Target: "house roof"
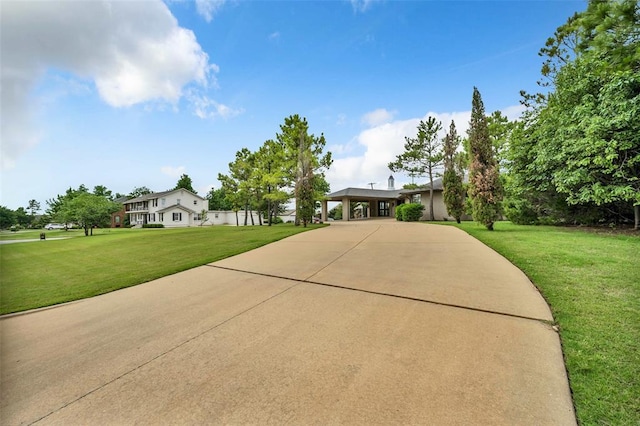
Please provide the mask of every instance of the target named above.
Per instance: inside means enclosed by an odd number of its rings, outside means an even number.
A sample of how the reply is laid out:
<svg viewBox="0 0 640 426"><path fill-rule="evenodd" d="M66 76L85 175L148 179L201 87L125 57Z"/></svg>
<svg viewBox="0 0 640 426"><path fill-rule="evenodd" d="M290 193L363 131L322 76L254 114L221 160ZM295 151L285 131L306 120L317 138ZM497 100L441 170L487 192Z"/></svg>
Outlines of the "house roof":
<svg viewBox="0 0 640 426"><path fill-rule="evenodd" d="M386 190L382 190L363 188L348 188L329 194L326 196L329 201L340 201L344 198L349 198L353 200L363 200L376 199L393 200L401 198L407 195L417 194L426 192L430 190L430 184L428 183L415 189ZM438 178L433 180L433 187L434 191L442 191L443 187L442 178Z"/></svg>
<svg viewBox="0 0 640 426"><path fill-rule="evenodd" d="M183 188L179 188L177 189L160 192L156 192L148 194L143 195L126 201L125 203L132 203L151 200L151 199L155 199L177 191L184 191L193 195L203 200L205 199L190 191Z"/></svg>
<svg viewBox="0 0 640 426"><path fill-rule="evenodd" d="M404 195L415 194L424 192L430 190L431 184L427 183L422 185L418 188L414 189L403 189L399 192ZM438 178L433 180L433 187L434 191L443 191L443 185L442 178Z"/></svg>
<svg viewBox="0 0 640 426"><path fill-rule="evenodd" d="M325 197L332 201L340 201L344 198L357 199L387 199L391 200L399 198L400 190L381 190L361 188L348 188L329 194Z"/></svg>

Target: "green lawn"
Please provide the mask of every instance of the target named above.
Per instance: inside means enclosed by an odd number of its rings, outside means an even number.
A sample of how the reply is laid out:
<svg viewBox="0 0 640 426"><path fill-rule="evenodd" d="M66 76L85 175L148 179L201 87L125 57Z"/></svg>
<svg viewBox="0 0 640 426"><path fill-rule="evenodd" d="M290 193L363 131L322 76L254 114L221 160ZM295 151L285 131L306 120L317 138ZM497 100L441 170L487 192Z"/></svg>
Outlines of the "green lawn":
<svg viewBox="0 0 640 426"><path fill-rule="evenodd" d="M238 254L303 231L305 228L286 224L274 226L232 227L219 226L172 229L94 229L94 237L84 237L83 230L63 231L46 231L47 240L0 245L0 314L4 314L61 303L97 295L141 283ZM31 231L21 234L31 238L38 238L40 231ZM65 240L51 240L52 237L73 237ZM314 229L325 225L311 225L308 229Z"/></svg>
<svg viewBox="0 0 640 426"><path fill-rule="evenodd" d="M578 229L537 226L519 226L503 222L496 223L495 231L491 232L476 224L467 222L456 226L493 248L525 272L540 290L550 306L560 330L565 359L578 418L581 425L640 425L640 235L620 235L590 232Z"/></svg>

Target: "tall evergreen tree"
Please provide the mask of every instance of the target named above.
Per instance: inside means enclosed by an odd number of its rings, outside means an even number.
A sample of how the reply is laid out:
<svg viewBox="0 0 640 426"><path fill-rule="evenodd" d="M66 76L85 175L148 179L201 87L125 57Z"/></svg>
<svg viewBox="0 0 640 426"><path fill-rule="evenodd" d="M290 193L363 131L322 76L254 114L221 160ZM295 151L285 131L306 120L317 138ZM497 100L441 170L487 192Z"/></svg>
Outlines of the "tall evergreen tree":
<svg viewBox="0 0 640 426"><path fill-rule="evenodd" d="M454 121L452 120L449 130L444 139L443 150L444 171L443 178L443 196L446 207L449 214L456 219L457 223L460 223L462 214L464 213L464 196L463 173L459 166L460 162L457 159L457 149L459 145L459 139Z"/></svg>
<svg viewBox="0 0 640 426"><path fill-rule="evenodd" d="M396 157L396 161L392 162L388 164L389 169L394 172L402 170L407 172L410 176L428 176L430 184L430 220L435 220L434 215L433 190L433 180L436 173L435 169L442 164L443 157L442 144L438 137L438 133L442 128L441 122L436 121L434 117L428 117L426 121L420 121L416 138L405 137L404 152Z"/></svg>
<svg viewBox="0 0 640 426"><path fill-rule="evenodd" d="M173 189L185 189L195 194L197 194L192 185L192 181L190 177L186 174L182 174L178 181L176 187Z"/></svg>
<svg viewBox="0 0 640 426"><path fill-rule="evenodd" d="M469 175L469 196L471 200L474 220L486 226L487 230L493 230L494 222L500 218L503 192L499 176L498 166L489 132L487 120L480 92L474 86L470 126L468 131L470 156Z"/></svg>

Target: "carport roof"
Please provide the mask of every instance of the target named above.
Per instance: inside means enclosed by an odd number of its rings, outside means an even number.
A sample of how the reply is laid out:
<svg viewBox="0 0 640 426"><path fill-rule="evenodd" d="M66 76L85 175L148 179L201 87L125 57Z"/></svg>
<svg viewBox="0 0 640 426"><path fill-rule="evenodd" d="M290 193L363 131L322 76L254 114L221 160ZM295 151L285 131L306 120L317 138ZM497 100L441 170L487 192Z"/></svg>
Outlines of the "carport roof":
<svg viewBox="0 0 640 426"><path fill-rule="evenodd" d="M394 200L400 197L400 190L380 190L361 188L348 188L329 194L326 196L329 201L342 201L343 198L358 199L377 199Z"/></svg>

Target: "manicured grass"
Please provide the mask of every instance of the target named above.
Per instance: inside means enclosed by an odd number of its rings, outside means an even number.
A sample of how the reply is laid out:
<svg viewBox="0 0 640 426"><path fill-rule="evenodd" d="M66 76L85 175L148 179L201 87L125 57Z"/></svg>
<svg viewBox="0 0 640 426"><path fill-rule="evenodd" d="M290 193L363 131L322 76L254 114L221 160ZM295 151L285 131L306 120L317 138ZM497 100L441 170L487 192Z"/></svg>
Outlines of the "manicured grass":
<svg viewBox="0 0 640 426"><path fill-rule="evenodd" d="M0 245L0 315L57 304L97 295L138 284L244 252L303 231L326 225L311 225L307 229L290 225L277 226L229 227L220 226L173 229L142 229L94 230L94 237L83 237L83 231L49 231L46 236L82 236L61 240L51 240Z"/></svg>
<svg viewBox="0 0 640 426"><path fill-rule="evenodd" d="M640 425L640 235L610 235L569 228L521 226L500 222L495 225L495 231L491 232L476 224L467 222L457 226L503 255L528 275L546 299L560 328L563 350L578 418L581 425Z"/></svg>

